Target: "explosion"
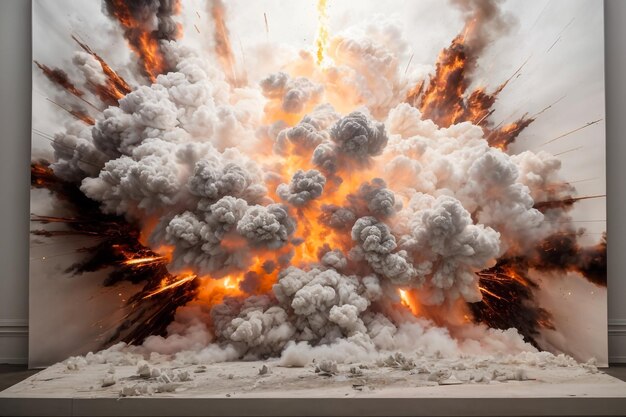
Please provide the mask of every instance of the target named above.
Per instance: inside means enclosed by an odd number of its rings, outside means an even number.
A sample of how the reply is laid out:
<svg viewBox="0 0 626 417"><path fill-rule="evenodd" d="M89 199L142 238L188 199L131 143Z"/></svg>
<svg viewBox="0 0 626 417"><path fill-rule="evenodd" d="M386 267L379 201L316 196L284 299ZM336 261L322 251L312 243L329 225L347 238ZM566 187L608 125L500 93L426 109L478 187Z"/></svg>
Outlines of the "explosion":
<svg viewBox="0 0 626 417"><path fill-rule="evenodd" d="M370 352L407 348L426 333L439 332L463 352L503 345L512 352L541 348L535 337L544 329L555 329L549 310L537 304L531 271L553 274L576 272L598 286L606 286L606 240L588 248L581 245L568 212L577 201L598 196L577 196L574 187L559 176L560 160L545 151L508 154L507 149L538 116L525 115L511 124L497 125L491 120L499 94L524 66L490 93L486 87L472 89L477 60L492 37L504 34L512 25L496 1L454 1L467 21L463 30L440 54L433 75L416 83L400 69L395 29L389 26L330 36L326 0L318 0L319 23L314 54L303 51L255 84L242 76L232 51L226 5L220 0L208 2L212 31L214 46L209 57L183 45L178 17L183 2L165 0L143 1L103 0L104 8L137 58L138 72L147 83L132 87L87 44L73 36L80 49L71 61L84 77L84 91L71 82L66 72L36 63L50 81L73 97L99 101L92 115L62 107L81 120L48 138L54 150L54 160L31 163L32 187L50 191L67 208L68 216L33 215L32 221L44 225L33 234L56 239L87 235L98 242L79 250L80 258L66 271L74 275L106 270L106 287L125 281L144 285L129 301L124 322L110 331L105 345L123 341L166 353L187 337L234 352L232 359L275 356L330 345Z"/></svg>

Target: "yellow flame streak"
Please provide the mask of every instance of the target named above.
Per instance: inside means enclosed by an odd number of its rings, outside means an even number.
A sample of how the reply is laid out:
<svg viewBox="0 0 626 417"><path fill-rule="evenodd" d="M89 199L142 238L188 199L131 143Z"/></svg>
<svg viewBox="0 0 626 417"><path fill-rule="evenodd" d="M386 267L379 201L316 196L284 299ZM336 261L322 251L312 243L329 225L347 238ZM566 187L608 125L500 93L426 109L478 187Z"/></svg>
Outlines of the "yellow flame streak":
<svg viewBox="0 0 626 417"><path fill-rule="evenodd" d="M316 40L316 62L318 66L326 67L330 64L326 49L327 49L329 33L328 26L327 4L329 0L318 0L317 4L318 20L318 26Z"/></svg>
<svg viewBox="0 0 626 417"><path fill-rule="evenodd" d="M407 291L402 289L398 289L398 293L400 297L401 301L401 304L409 309L414 315L418 315L419 310L417 306L411 299Z"/></svg>
<svg viewBox="0 0 626 417"><path fill-rule="evenodd" d="M496 294L481 286L479 288L481 292L488 294L495 298L502 300L504 300L504 298ZM484 299L483 301L485 301Z"/></svg>
<svg viewBox="0 0 626 417"><path fill-rule="evenodd" d="M133 259L129 259L125 261L124 262L125 265L136 265L148 263L152 263L164 259L164 257L162 256L153 256L151 257L137 258Z"/></svg>
<svg viewBox="0 0 626 417"><path fill-rule="evenodd" d="M398 290L402 303L406 305L410 303L407 292L405 290L401 289Z"/></svg>
<svg viewBox="0 0 626 417"><path fill-rule="evenodd" d="M187 282L191 281L197 278L197 275L193 274L190 274L168 285L166 285L145 295L143 298L146 299L155 295L163 292L180 286Z"/></svg>

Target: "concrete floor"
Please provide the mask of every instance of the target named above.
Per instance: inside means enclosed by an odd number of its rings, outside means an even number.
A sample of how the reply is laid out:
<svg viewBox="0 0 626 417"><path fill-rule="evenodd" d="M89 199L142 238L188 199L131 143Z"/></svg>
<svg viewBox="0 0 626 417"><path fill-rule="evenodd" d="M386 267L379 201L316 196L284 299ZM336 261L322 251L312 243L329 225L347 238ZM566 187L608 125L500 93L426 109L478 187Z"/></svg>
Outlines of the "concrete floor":
<svg viewBox="0 0 626 417"><path fill-rule="evenodd" d="M1 391L39 372L39 370L29 370L26 365L14 365L0 364L0 391ZM626 363L615 364L607 368L602 368L603 371L610 375L620 379L626 382Z"/></svg>
<svg viewBox="0 0 626 417"><path fill-rule="evenodd" d="M28 370L26 365L12 365L0 364L0 392L7 388L39 372L41 370ZM622 381L626 381L626 363L621 364L615 364L608 368L602 368L601 370L614 377L621 379ZM552 415L547 411L542 411L541 415ZM0 409L0 415L7 415L9 414L3 414ZM103 415L100 412L93 415ZM547 410L551 407L546 406L545 410ZM562 415L559 412L553 415ZM70 415L62 413L58 415ZM115 415L123 415L118 413ZM603 415L607 413L599 413Z"/></svg>

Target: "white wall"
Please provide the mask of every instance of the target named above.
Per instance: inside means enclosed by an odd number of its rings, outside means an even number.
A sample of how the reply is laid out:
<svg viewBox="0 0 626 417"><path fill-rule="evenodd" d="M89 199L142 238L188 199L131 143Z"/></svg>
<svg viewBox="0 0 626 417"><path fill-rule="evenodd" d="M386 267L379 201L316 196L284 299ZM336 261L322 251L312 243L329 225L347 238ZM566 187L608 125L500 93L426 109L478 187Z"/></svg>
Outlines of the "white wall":
<svg viewBox="0 0 626 417"><path fill-rule="evenodd" d="M31 71L30 1L18 0L0 0L0 197L0 261L0 363L27 363L28 349L28 269L29 191L30 129Z"/></svg>
<svg viewBox="0 0 626 417"><path fill-rule="evenodd" d="M605 0L605 32L607 127L607 207L608 215L607 220L609 311L609 361L613 363L626 363L626 222L623 217L626 206L626 164L624 159L626 155L626 24L626 1L618 0Z"/></svg>
<svg viewBox="0 0 626 417"><path fill-rule="evenodd" d="M0 0L0 187L0 305L0 363L27 363L28 337L28 265L29 191L31 69L30 0ZM606 17L607 153L608 196L609 322L609 361L626 363L626 254L626 221L622 219L626 204L626 160L626 113L626 24L626 0L606 0Z"/></svg>

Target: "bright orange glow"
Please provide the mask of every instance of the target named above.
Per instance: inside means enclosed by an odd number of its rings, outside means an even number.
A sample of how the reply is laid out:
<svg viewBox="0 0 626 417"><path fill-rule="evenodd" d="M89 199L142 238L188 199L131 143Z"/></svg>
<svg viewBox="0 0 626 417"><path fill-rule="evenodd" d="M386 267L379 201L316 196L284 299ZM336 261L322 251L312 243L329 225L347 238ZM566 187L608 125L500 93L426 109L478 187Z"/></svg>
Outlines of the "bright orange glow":
<svg viewBox="0 0 626 417"><path fill-rule="evenodd" d="M402 289L398 289L398 294L400 294L401 304L406 307L416 316L419 314L419 307L417 301L412 296L409 291Z"/></svg>

